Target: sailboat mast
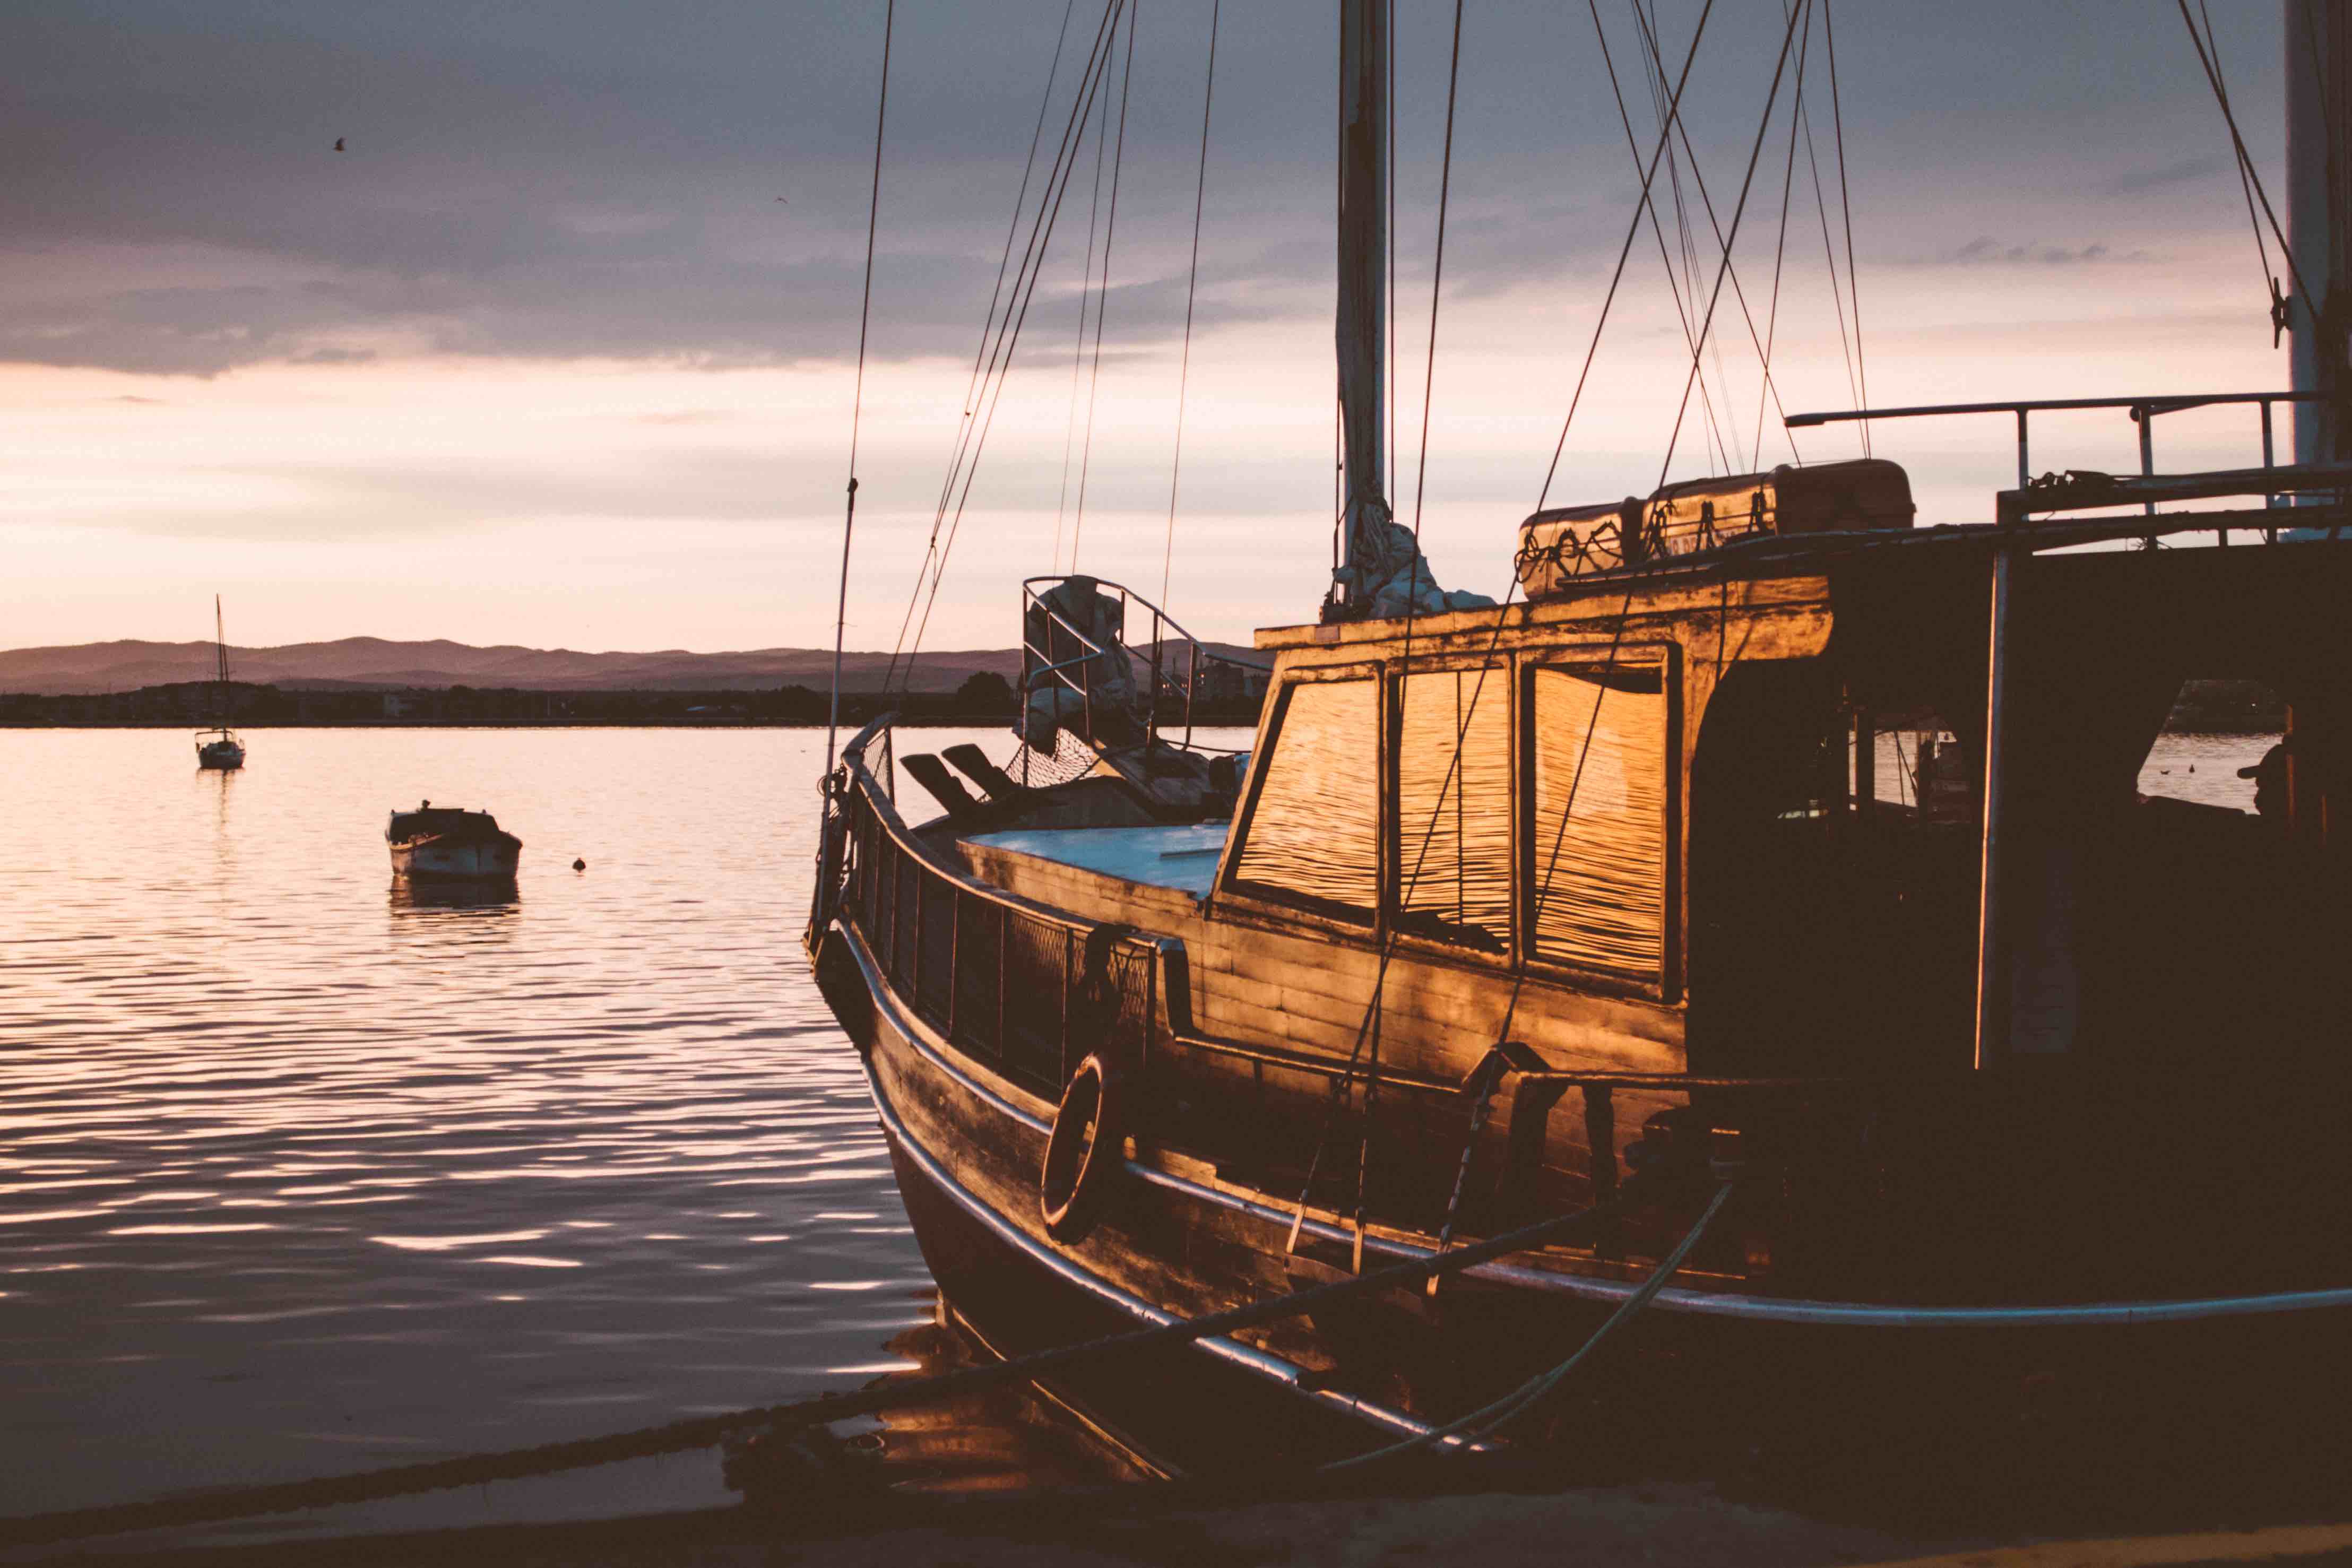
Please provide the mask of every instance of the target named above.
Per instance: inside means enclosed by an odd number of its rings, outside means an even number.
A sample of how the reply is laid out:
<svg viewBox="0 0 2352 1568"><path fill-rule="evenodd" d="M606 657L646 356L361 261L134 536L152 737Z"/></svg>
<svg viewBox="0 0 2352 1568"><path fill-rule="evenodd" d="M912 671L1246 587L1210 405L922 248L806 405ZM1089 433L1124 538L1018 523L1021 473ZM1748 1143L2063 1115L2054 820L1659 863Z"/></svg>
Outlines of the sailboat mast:
<svg viewBox="0 0 2352 1568"><path fill-rule="evenodd" d="M2347 439L2347 396L2352 392L2352 365L2347 365L2347 343L2352 343L2352 6L2340 0L2284 0L2284 21L2289 241L2299 282L2290 306L2292 387L2326 393L2326 400L2294 404L2294 461L2301 464L2341 462L2352 456L2352 439Z"/></svg>
<svg viewBox="0 0 2352 1568"><path fill-rule="evenodd" d="M1358 605L1365 591L1350 570L1367 552L1367 536L1390 518L1390 508L1383 492L1384 364L1382 350L1386 305L1388 105L1388 0L1342 0L1340 50L1340 161L1336 344L1343 433L1343 519L1338 593L1341 604Z"/></svg>
<svg viewBox="0 0 2352 1568"><path fill-rule="evenodd" d="M216 706L225 716L227 697L228 669L226 653L225 632L220 596L215 594L216 646L216 667L215 688Z"/></svg>

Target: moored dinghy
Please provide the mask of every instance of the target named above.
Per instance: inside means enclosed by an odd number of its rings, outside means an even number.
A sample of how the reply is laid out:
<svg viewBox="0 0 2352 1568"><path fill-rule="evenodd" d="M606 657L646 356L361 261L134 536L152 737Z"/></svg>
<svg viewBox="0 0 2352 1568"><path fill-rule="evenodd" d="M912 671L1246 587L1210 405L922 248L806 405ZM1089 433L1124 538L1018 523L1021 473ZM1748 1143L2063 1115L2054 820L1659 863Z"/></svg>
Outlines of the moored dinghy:
<svg viewBox="0 0 2352 1568"><path fill-rule="evenodd" d="M522 841L500 829L490 812L434 807L425 800L415 810L392 812L386 832L394 876L413 882L502 883L515 880Z"/></svg>

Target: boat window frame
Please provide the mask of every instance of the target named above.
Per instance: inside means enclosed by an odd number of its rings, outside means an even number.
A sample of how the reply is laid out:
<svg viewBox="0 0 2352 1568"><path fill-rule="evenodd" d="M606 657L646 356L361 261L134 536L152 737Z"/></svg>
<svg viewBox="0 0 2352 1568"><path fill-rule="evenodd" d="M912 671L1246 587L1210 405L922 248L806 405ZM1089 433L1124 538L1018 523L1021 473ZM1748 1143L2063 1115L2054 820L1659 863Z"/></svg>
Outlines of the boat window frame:
<svg viewBox="0 0 2352 1568"><path fill-rule="evenodd" d="M1475 964L1482 967L1506 971L1517 968L1522 955L1520 876L1524 842L1520 757L1525 730L1517 695L1519 653L1515 650L1416 655L1390 662L1382 672L1384 741L1382 758L1383 868L1381 888L1381 931L1397 947L1424 956ZM1507 754L1510 759L1507 813L1510 841L1509 909L1503 945L1499 952L1405 927L1402 904L1406 849L1402 814L1403 690L1407 679L1420 675L1481 671L1499 679L1499 694L1507 717Z"/></svg>
<svg viewBox="0 0 2352 1568"><path fill-rule="evenodd" d="M1214 902L1233 910L1278 916L1285 924L1304 923L1358 940L1375 941L1389 934L1385 891L1391 880L1390 820L1392 814L1392 774L1388 765L1391 725L1385 691L1389 661L1371 659L1307 666L1286 672L1267 694L1268 715L1262 736L1256 740L1244 798L1237 806L1226 852L1214 885ZM1373 683L1376 842L1374 899L1370 910L1243 878L1239 872L1267 780L1276 761L1294 690L1302 685L1352 681Z"/></svg>
<svg viewBox="0 0 2352 1568"><path fill-rule="evenodd" d="M1638 998L1670 1004L1680 1000L1680 890L1683 874L1684 703L1685 685L1681 643L1669 638L1654 641L1585 642L1526 647L1517 651L1515 832L1517 849L1514 880L1514 946L1518 967L1529 977L1567 985L1581 991ZM1659 668L1664 715L1661 825L1659 959L1654 971L1640 974L1540 956L1534 929L1536 877L1536 692L1541 672L1565 664L1628 664L1637 661Z"/></svg>

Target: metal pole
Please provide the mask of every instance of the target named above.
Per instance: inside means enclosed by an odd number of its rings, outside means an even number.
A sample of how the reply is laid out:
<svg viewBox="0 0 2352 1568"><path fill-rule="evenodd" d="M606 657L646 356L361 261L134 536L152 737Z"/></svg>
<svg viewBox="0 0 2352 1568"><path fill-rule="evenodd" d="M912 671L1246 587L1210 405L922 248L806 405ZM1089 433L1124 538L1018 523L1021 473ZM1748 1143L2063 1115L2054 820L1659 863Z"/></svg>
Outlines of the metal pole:
<svg viewBox="0 0 2352 1568"><path fill-rule="evenodd" d="M2014 557L2020 546L2006 538L1997 549L1992 563L1989 622L1987 694L1983 765L1979 953L1975 1030L1974 1068L1988 1071L2005 1051L2007 1043L2006 1018L1999 1017L2004 988L2000 983L2000 844L2004 794L2002 759L2007 704L2009 637Z"/></svg>
<svg viewBox="0 0 2352 1568"><path fill-rule="evenodd" d="M2139 425L2139 445L2142 478L2153 477L2152 439L2154 411L2151 405L2142 404L2134 413ZM2156 504L2152 500L2143 504L2145 515L2155 516Z"/></svg>
<svg viewBox="0 0 2352 1568"><path fill-rule="evenodd" d="M1390 515L1383 491L1385 400L1383 342L1386 303L1388 0L1342 0L1340 11L1340 160L1336 343L1338 356L1343 439L1340 570L1356 566L1360 537ZM1341 594L1351 605L1364 601L1360 583Z"/></svg>
<svg viewBox="0 0 2352 1568"><path fill-rule="evenodd" d="M2016 410L2018 465L2018 487L2021 493L2030 486L2031 479L2028 444L2028 429L2029 413L2027 409L2021 407Z"/></svg>
<svg viewBox="0 0 2352 1568"><path fill-rule="evenodd" d="M2352 14L2336 0L2284 0L2283 21L2285 89L2288 235L2298 286L2289 305L2292 387L2332 394L2327 400L2297 402L2294 415L2294 458L2298 465L2334 462L2339 450L2339 412L2334 397L2344 375L2346 346L2337 296L2346 273L2347 204L2341 186L2352 171L2351 87L2342 74L2352 57Z"/></svg>
<svg viewBox="0 0 2352 1568"><path fill-rule="evenodd" d="M2266 399L2261 402L2261 416L2263 455L2263 465L2266 470L2274 466L2273 406L2270 400ZM2265 543L2276 543L2276 528L2265 528L2263 532ZM2266 496L2265 504L2267 508L2275 508L2279 502L2275 494Z"/></svg>

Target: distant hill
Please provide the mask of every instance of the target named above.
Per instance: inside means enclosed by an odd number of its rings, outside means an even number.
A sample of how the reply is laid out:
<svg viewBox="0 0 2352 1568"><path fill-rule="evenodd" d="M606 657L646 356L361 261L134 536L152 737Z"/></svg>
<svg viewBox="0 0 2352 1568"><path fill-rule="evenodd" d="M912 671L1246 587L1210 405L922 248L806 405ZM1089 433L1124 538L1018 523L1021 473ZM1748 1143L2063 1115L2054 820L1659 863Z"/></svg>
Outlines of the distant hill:
<svg viewBox="0 0 2352 1568"><path fill-rule="evenodd" d="M684 651L589 653L506 645L480 647L443 640L413 642L352 637L331 642L229 650L233 679L291 690L439 688L459 685L553 691L758 690L794 684L821 689L831 682L830 649L776 648L706 654ZM212 678L215 646L209 643L119 642L0 651L0 692L73 696ZM917 692L951 692L971 674L986 670L1016 681L1021 664L1018 649L924 653L908 686ZM845 653L842 663L845 691L879 690L891 659L885 653ZM1249 654L1244 649L1212 644L1219 652Z"/></svg>

